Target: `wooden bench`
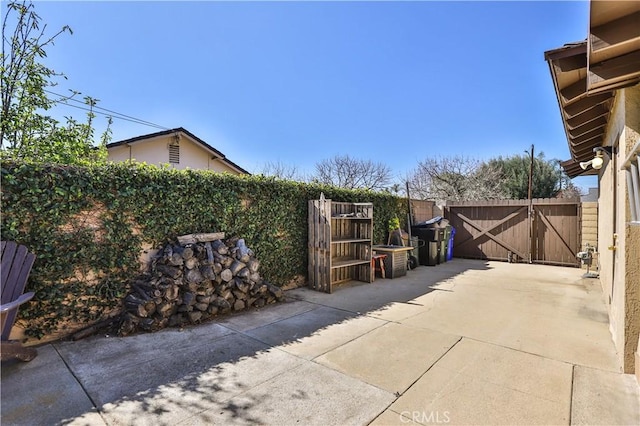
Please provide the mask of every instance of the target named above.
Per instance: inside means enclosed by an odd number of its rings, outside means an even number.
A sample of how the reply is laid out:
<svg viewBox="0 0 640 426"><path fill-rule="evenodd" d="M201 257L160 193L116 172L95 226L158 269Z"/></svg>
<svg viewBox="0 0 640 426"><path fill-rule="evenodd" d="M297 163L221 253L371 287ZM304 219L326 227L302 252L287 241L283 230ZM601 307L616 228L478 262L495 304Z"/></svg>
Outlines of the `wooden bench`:
<svg viewBox="0 0 640 426"><path fill-rule="evenodd" d="M20 342L14 341L9 341L9 336L14 323L19 306L28 301L34 296L34 292L23 293L36 255L28 252L26 247L11 241L2 241L1 246L0 293L0 327L2 331L0 345L1 361L16 358L22 361L30 361L38 354L34 348L24 348Z"/></svg>

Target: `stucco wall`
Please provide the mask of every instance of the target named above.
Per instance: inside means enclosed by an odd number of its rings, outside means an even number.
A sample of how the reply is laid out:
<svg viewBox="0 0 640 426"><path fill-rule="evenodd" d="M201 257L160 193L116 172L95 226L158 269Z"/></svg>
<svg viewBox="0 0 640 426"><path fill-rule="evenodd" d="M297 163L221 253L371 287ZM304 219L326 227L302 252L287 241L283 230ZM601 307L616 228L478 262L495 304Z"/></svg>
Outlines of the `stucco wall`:
<svg viewBox="0 0 640 426"><path fill-rule="evenodd" d="M113 148L108 149L108 161L119 162L128 161L130 154L130 150L128 146L118 146Z"/></svg>
<svg viewBox="0 0 640 426"><path fill-rule="evenodd" d="M108 159L115 162L124 161L131 159L139 162L143 162L156 165L167 164L177 169L187 169L212 170L218 172L227 172L233 174L239 174L234 169L225 164L221 160L212 158L212 154L206 150L199 144L193 141L188 137L182 137L179 143L180 159L179 163L169 163L169 145L174 139L174 135L167 135L140 141L127 146L120 146L109 149L108 155Z"/></svg>
<svg viewBox="0 0 640 426"><path fill-rule="evenodd" d="M625 189L626 194L624 207L625 225L624 241L625 245L625 287L626 291L625 298L625 324L624 370L628 373L640 370L640 366L635 365L636 355L639 349L638 344L640 333L640 226L630 224L631 217L628 193ZM621 157L621 163L626 158L640 138L640 84L625 90L625 121L624 142L625 148Z"/></svg>
<svg viewBox="0 0 640 426"><path fill-rule="evenodd" d="M599 208L598 223L598 237L599 273L605 299L609 307L611 329L614 342L620 340L622 336L615 332L621 328L617 326L619 321L618 314L614 315L612 304L614 297L614 270L615 252L607 248L613 245L613 235L617 232L614 228L614 215L615 211L614 204L616 197L615 185L621 180L614 175L614 168L610 161L605 160L605 166L599 171L599 191L598 204ZM608 135L614 135L604 144L611 145L617 145L617 136L624 127L624 93L618 92L614 102L609 125Z"/></svg>
<svg viewBox="0 0 640 426"><path fill-rule="evenodd" d="M626 287L625 309L626 325L626 333L624 362L625 368L625 372L630 373L636 371L640 372L640 365L635 365L635 353L639 352L638 343L640 336L640 226L634 225L626 224L625 240L626 246L625 257L626 271L625 269Z"/></svg>
<svg viewBox="0 0 640 426"><path fill-rule="evenodd" d="M610 328L615 345L618 352L620 365L626 373L635 373L635 357L640 329L640 227L629 224L630 213L625 171L620 170L620 166L640 136L640 85L617 91L604 146L610 145L617 148L617 155L602 168L599 176L600 194L598 202L598 245L600 269L600 278L605 298L609 305Z"/></svg>
<svg viewBox="0 0 640 426"><path fill-rule="evenodd" d="M169 149L168 151L169 138L156 138L148 140L137 142L130 146L131 159L140 162L144 162L157 165L169 163Z"/></svg>

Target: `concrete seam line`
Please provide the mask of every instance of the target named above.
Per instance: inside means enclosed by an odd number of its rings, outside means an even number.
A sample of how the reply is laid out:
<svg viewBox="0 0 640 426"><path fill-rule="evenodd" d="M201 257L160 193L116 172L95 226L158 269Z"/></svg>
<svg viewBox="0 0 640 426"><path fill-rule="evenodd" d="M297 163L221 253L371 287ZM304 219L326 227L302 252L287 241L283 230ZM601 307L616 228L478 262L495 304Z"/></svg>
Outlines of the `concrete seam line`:
<svg viewBox="0 0 640 426"><path fill-rule="evenodd" d="M378 325L372 329L360 335L346 341L335 348L329 349L311 359L311 361L317 364L316 359L338 348L348 344L363 337L372 332L392 322L391 321L383 320L378 318L370 317L364 315L364 317L372 318L379 320L384 323ZM385 389L379 388L383 390ZM318 364L321 365L323 364ZM374 386L376 385L371 385Z"/></svg>
<svg viewBox="0 0 640 426"><path fill-rule="evenodd" d="M575 367L575 365L571 362L548 357L546 356L531 352L525 351L526 350L517 349L499 344L482 340L468 336L461 336L470 340L485 344L525 354L530 355L552 361L570 365L570 366ZM604 371L609 371L607 370L601 370ZM589 368L593 368L588 366L587 366Z"/></svg>
<svg viewBox="0 0 640 426"><path fill-rule="evenodd" d="M306 311L297 313L288 317L279 319L275 321L267 323L263 323L263 324L254 328L248 329L243 331L234 329L229 326L230 325L226 325L218 324L234 332L244 334L248 331L253 330L264 327L273 325L278 323L307 313L312 312L318 309L318 307L314 307ZM241 315L245 313L249 313L250 311L245 312L239 314Z"/></svg>
<svg viewBox="0 0 640 426"><path fill-rule="evenodd" d="M325 307L342 311L355 314L362 315L366 315L361 312L355 311L350 310L320 303L316 301L310 301L300 297L291 296L287 296L297 301L302 301L306 302L310 304L316 305L320 307Z"/></svg>
<svg viewBox="0 0 640 426"><path fill-rule="evenodd" d="M297 317L302 315L320 309L317 307L308 311L302 312L259 327L243 331L235 330L228 327L224 326L233 332L263 344L267 345L269 349L274 349L279 351L306 361L310 361L316 363L315 359L337 348L333 348L326 351L311 359L308 359L302 356L288 352L280 347L281 345L275 346L268 342L262 340L257 337L247 333L261 327L273 325L286 320ZM382 323L361 335L355 337L338 346L339 347L358 339L387 324L391 323L391 321L385 320L379 318L369 317L363 314L358 314L356 317L346 318L337 323L331 324L321 328L337 324L345 320L349 320L361 317L366 317L376 319ZM354 313L354 312L346 310L318 304L316 305L325 307L348 313Z"/></svg>
<svg viewBox="0 0 640 426"><path fill-rule="evenodd" d="M420 376L409 385L405 391L396 393L396 400L403 395L425 375L445 356L465 337L460 336L453 345L449 348L428 367ZM389 404L388 409L391 404Z"/></svg>
<svg viewBox="0 0 640 426"><path fill-rule="evenodd" d="M97 412L105 423L107 423L106 419L103 416L103 414L96 403L90 395L88 391L70 366L67 361L54 343L51 345L58 355L68 370L74 378L81 388Z"/></svg>
<svg viewBox="0 0 640 426"><path fill-rule="evenodd" d="M570 396L569 405L569 418L568 420L571 425L572 423L573 406L574 394L574 386L575 374L576 364L572 365L571 384Z"/></svg>

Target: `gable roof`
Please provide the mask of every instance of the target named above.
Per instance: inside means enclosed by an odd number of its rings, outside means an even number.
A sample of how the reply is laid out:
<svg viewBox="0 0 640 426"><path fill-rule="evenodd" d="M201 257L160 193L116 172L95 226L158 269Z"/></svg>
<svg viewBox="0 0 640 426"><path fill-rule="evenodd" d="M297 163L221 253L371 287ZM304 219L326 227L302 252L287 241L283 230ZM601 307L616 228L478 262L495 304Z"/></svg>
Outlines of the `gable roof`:
<svg viewBox="0 0 640 426"><path fill-rule="evenodd" d="M232 168L243 174L250 174L250 173L230 160L221 152L187 130L182 127L177 127L179 128L170 129L158 132L131 138L110 143L106 145L107 149L125 145L129 145L155 138L175 134L181 134L185 135L212 155L214 159L217 159L222 161Z"/></svg>

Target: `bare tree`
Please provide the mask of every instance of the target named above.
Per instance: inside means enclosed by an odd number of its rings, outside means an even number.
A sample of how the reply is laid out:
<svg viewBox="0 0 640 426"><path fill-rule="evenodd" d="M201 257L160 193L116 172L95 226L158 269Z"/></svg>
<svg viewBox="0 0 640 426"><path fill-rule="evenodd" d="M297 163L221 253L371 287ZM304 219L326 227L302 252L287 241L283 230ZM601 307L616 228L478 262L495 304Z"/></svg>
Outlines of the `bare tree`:
<svg viewBox="0 0 640 426"><path fill-rule="evenodd" d="M441 157L429 158L419 162L415 171L409 175L408 181L412 197L419 199L446 200L456 201L471 200L496 199L505 197L501 188L502 179L499 169L490 166L478 160L462 156L455 156L451 157Z"/></svg>
<svg viewBox="0 0 640 426"><path fill-rule="evenodd" d="M556 194L556 198L580 198L583 194L581 188L577 186L567 177L565 180L564 185Z"/></svg>
<svg viewBox="0 0 640 426"><path fill-rule="evenodd" d="M375 163L369 160L361 160L349 157L348 155L342 156L337 155L329 159L323 160L315 165L316 173L312 177L313 181L329 185L350 189L364 189L381 191L388 187L392 178L390 168L382 163Z"/></svg>
<svg viewBox="0 0 640 426"><path fill-rule="evenodd" d="M305 181L303 174L299 172L297 166L285 164L280 161L274 162L267 162L263 167L260 173L266 176L272 176L284 180Z"/></svg>

